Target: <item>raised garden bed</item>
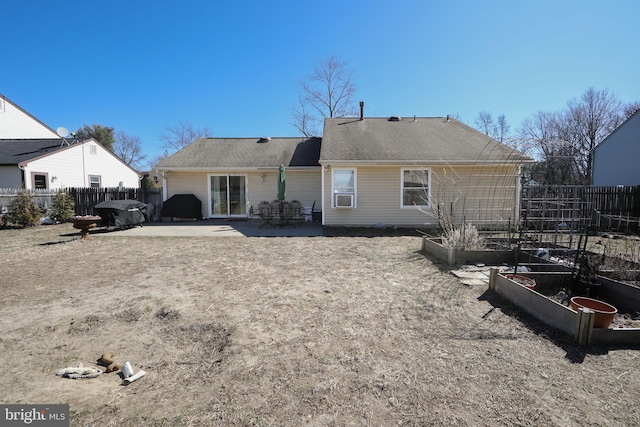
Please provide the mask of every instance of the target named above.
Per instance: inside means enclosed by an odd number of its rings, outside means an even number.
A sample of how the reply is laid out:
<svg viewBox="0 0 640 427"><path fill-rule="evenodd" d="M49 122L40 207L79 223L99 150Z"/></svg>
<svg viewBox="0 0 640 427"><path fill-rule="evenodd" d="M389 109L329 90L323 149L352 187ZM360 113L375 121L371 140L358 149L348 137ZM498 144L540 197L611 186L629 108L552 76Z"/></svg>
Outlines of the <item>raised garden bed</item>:
<svg viewBox="0 0 640 427"><path fill-rule="evenodd" d="M515 263L515 252L511 250L491 249L491 248L476 250L457 250L443 246L440 238L423 237L422 246L422 251L436 258L448 263L450 266L458 264L473 264L481 262L490 265L499 265L505 263Z"/></svg>
<svg viewBox="0 0 640 427"><path fill-rule="evenodd" d="M569 281L572 280L570 271L562 272L534 272L522 274L536 281L536 286L532 289L522 285L502 274L498 273L498 269L492 269L490 279L489 289L495 292L535 318L550 326L562 331L574 337L582 345L635 345L640 344L640 327L624 327L625 316L637 316L640 309L640 289L626 284L602 277L598 277L597 290L589 288L589 292L596 293L599 300L605 301L618 309L618 321L608 328L594 328L595 313L591 310L579 308L575 310L554 298L554 292L568 287ZM639 322L635 321L627 323L634 326Z"/></svg>

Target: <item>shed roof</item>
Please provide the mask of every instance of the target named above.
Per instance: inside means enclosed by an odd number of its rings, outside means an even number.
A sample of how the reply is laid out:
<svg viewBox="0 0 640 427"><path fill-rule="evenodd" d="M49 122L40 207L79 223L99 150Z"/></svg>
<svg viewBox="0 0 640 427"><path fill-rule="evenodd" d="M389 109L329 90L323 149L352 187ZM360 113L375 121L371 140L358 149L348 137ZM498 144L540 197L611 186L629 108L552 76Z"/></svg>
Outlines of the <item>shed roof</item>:
<svg viewBox="0 0 640 427"><path fill-rule="evenodd" d="M439 117L395 118L335 118L325 120L320 162L343 161L382 163L426 162L435 163L516 163L530 161L530 158L455 119Z"/></svg>
<svg viewBox="0 0 640 427"><path fill-rule="evenodd" d="M318 162L321 138L203 138L195 141L173 155L163 160L157 167L161 169L184 168L226 168L266 168L277 167L282 164L287 167L302 167L319 166Z"/></svg>

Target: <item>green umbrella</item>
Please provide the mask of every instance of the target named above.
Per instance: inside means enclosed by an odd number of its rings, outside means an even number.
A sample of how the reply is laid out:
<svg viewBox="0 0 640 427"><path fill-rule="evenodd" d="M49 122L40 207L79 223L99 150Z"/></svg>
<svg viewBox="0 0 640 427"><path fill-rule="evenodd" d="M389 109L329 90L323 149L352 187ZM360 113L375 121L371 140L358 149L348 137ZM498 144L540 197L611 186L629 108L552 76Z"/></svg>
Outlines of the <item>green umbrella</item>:
<svg viewBox="0 0 640 427"><path fill-rule="evenodd" d="M285 198L285 190L286 186L285 177L285 169L283 165L280 165L279 169L278 182L278 194L277 196L278 200L283 201Z"/></svg>

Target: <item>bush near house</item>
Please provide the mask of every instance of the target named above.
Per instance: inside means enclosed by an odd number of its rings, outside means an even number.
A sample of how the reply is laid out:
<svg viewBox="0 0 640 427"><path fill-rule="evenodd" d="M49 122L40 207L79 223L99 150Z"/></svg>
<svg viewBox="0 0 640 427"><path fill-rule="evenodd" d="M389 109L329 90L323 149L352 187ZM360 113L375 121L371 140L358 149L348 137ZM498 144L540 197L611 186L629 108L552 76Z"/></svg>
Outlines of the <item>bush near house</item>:
<svg viewBox="0 0 640 427"><path fill-rule="evenodd" d="M27 227L31 227L39 224L43 213L34 200L34 197L24 192L20 192L8 207L8 211L4 218L7 224L10 224L24 228Z"/></svg>
<svg viewBox="0 0 640 427"><path fill-rule="evenodd" d="M75 203L73 197L69 193L63 192L58 192L53 199L51 217L55 221L61 223L65 222L70 221L75 214Z"/></svg>

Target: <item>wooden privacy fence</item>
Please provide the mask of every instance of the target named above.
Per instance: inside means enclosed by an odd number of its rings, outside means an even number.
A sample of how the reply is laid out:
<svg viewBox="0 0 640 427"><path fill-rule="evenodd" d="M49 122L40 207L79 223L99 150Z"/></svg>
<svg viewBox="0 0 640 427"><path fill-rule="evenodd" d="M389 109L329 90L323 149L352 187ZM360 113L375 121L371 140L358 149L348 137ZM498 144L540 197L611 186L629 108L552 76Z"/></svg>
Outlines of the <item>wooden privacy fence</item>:
<svg viewBox="0 0 640 427"><path fill-rule="evenodd" d="M572 231L577 232L587 229L593 229L627 231L637 231L640 220L640 186L604 187L572 186L525 186L521 202L521 217L524 228L529 230L546 231Z"/></svg>
<svg viewBox="0 0 640 427"><path fill-rule="evenodd" d="M162 206L162 188L145 189L143 188L72 188L65 190L74 197L75 205L75 211L77 215L95 215L94 208L96 204L106 200L122 200L127 199L136 200L153 205L153 211L151 212L151 218L159 216Z"/></svg>
<svg viewBox="0 0 640 427"><path fill-rule="evenodd" d="M54 197L58 192L46 189L26 190L19 188L0 188L0 215L6 214L10 205L18 193L24 192L32 196L37 205L45 212L51 208Z"/></svg>
<svg viewBox="0 0 640 427"><path fill-rule="evenodd" d="M582 197L590 203L593 207L593 212L592 225L602 229L633 230L638 231L638 227L640 220L640 186L628 187L630 186L623 186L619 187L587 187L583 189Z"/></svg>
<svg viewBox="0 0 640 427"><path fill-rule="evenodd" d="M75 205L75 215L95 215L94 208L96 204L106 200L115 200L132 199L153 205L153 209L150 213L149 221L160 215L162 207L162 188L153 188L149 189L141 188L67 188L59 191L67 192L73 197ZM0 188L0 214L6 213L8 208L12 201L19 192L25 192L33 196L39 207L45 212L51 209L54 198L58 192L57 190L26 190L18 188Z"/></svg>

